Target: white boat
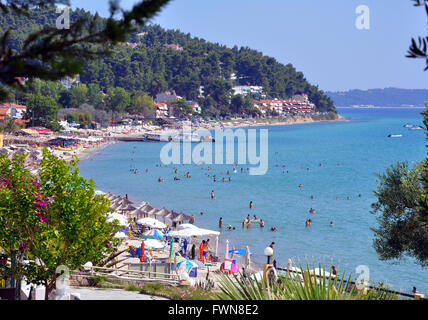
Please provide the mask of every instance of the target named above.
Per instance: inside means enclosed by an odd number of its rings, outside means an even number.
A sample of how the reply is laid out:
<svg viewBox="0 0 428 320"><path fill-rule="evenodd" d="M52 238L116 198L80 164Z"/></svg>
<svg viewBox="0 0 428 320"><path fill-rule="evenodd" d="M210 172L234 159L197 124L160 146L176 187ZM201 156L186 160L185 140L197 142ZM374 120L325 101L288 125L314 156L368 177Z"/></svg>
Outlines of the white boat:
<svg viewBox="0 0 428 320"><path fill-rule="evenodd" d="M402 127L408 128L412 128L414 126L411 124L407 123Z"/></svg>
<svg viewBox="0 0 428 320"><path fill-rule="evenodd" d="M425 129L421 126L413 126L408 129L412 130L421 130Z"/></svg>
<svg viewBox="0 0 428 320"><path fill-rule="evenodd" d="M194 133L181 133L172 137L172 141L177 142L213 142L214 140L213 138L209 136L207 137L200 137L198 134Z"/></svg>
<svg viewBox="0 0 428 320"><path fill-rule="evenodd" d="M402 134L389 134L388 137L393 138L397 138L402 137Z"/></svg>

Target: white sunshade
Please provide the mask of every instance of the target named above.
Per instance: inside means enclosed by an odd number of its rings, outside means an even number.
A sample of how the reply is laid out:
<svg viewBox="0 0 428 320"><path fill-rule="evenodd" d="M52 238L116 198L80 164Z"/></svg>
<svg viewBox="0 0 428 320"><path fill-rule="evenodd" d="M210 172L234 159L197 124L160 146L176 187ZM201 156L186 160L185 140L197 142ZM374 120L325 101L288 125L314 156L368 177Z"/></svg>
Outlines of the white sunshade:
<svg viewBox="0 0 428 320"><path fill-rule="evenodd" d="M153 228L161 229L166 228L166 225L158 220L148 217L146 218L142 218L136 221L137 224L142 225L144 225Z"/></svg>
<svg viewBox="0 0 428 320"><path fill-rule="evenodd" d="M125 216L122 215L115 212L116 213L109 214L107 221L108 222L113 222L114 220L118 221L119 225L122 226L127 226L129 225L128 220Z"/></svg>
<svg viewBox="0 0 428 320"><path fill-rule="evenodd" d="M178 231L179 230L182 230L188 228L199 229L198 227L192 224L188 223L183 223L185 224L181 224L177 226Z"/></svg>
<svg viewBox="0 0 428 320"><path fill-rule="evenodd" d="M168 234L169 236L178 237L182 237L187 238L185 237L202 236L217 236L221 233L219 232L201 228L199 228L191 224L184 224L179 226L181 230L176 231L172 231Z"/></svg>
<svg viewBox="0 0 428 320"><path fill-rule="evenodd" d="M152 239L149 239L144 241L144 247L148 249L160 249L164 247L165 245L160 242L160 241Z"/></svg>
<svg viewBox="0 0 428 320"><path fill-rule="evenodd" d="M114 236L114 238L118 238L122 239L127 238L127 235L123 232L117 232Z"/></svg>

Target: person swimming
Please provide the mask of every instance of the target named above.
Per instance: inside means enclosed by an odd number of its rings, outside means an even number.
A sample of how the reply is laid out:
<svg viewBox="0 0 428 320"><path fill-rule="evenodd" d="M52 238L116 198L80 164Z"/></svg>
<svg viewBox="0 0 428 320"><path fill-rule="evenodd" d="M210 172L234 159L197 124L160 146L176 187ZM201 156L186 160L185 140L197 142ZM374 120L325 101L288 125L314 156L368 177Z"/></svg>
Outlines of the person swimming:
<svg viewBox="0 0 428 320"><path fill-rule="evenodd" d="M317 212L312 208L310 208L309 212L313 214L313 213Z"/></svg>
<svg viewBox="0 0 428 320"><path fill-rule="evenodd" d="M330 226L334 226L334 224L331 220L330 225Z"/></svg>
<svg viewBox="0 0 428 320"><path fill-rule="evenodd" d="M274 232L278 230L277 229L276 226L273 227L269 230L272 231Z"/></svg>
<svg viewBox="0 0 428 320"><path fill-rule="evenodd" d="M180 180L180 177L179 179L176 175L174 178L175 182L176 181Z"/></svg>
<svg viewBox="0 0 428 320"><path fill-rule="evenodd" d="M297 187L302 188L303 188L303 185L302 184L298 184L300 185Z"/></svg>
<svg viewBox="0 0 428 320"><path fill-rule="evenodd" d="M264 222L261 218L260 223L260 227L264 227Z"/></svg>

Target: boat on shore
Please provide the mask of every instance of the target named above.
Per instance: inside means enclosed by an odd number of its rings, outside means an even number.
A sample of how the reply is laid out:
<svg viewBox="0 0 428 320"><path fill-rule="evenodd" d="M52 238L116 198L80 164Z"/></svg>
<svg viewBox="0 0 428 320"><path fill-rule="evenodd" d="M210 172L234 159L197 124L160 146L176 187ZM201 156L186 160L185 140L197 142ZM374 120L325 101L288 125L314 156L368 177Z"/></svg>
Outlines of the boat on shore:
<svg viewBox="0 0 428 320"><path fill-rule="evenodd" d="M402 134L389 134L388 137L393 138L399 138L403 136Z"/></svg>
<svg viewBox="0 0 428 320"><path fill-rule="evenodd" d="M166 142L171 141L169 137L165 135L155 134L145 134L142 139L143 141L160 142Z"/></svg>
<svg viewBox="0 0 428 320"><path fill-rule="evenodd" d="M176 135L171 137L171 140L174 142L193 142L197 143L202 142L215 142L215 139L210 136L200 136L196 133L180 133Z"/></svg>

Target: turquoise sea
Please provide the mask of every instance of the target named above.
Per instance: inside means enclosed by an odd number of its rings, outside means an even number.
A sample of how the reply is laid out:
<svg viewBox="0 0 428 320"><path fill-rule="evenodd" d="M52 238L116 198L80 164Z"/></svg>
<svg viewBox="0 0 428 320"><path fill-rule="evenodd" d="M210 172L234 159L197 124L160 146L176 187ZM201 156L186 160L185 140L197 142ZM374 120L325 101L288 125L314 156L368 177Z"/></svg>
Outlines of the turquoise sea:
<svg viewBox="0 0 428 320"><path fill-rule="evenodd" d="M222 217L224 226L231 224L237 230L229 231L223 230L221 236L223 240L228 239L235 248L244 248L247 244L257 261L264 263L263 249L274 240L275 244L275 257L278 266L285 266L287 259L324 261L327 266L333 264L356 275L355 267L365 265L369 267L371 281L382 281L398 290L409 293L414 285L420 292L428 294L428 270L416 265L411 258L395 263L380 261L372 246L373 234L369 227L376 226L376 219L370 212L370 204L376 200L372 192L376 187L376 173L381 173L397 160L411 163L422 160L426 156L425 137L423 130L410 131L402 126L406 123L422 125L421 108L387 108L369 109L339 108L339 113L348 119L340 122L318 123L263 127L269 129L269 171L263 176L250 176L246 170L233 173L233 165L211 165L212 171L207 171L208 165L178 165L160 166L160 153L163 143L118 143L105 148L80 164L81 172L85 177L94 179L99 189L122 195L128 194L133 202L148 201L155 207L171 209L194 215L198 226L218 230L218 218ZM265 228L261 228L255 223L250 230L242 228L242 221L249 213L265 220ZM174 181L174 166L178 169L181 180ZM387 138L389 133L403 134L403 138ZM231 182L221 182L223 176L228 180L226 170L230 171ZM305 221L309 218L313 219L311 227L305 228ZM129 168L139 168L139 174L132 174ZM210 200L211 190L215 191L215 200ZM270 232L271 226L277 226L278 232ZM217 174L217 182L207 175ZM190 172L191 178L187 179L183 177L186 172ZM165 178L163 183L156 182L159 177ZM249 209L249 201L253 201L253 210ZM317 210L314 214L309 213L310 208Z"/></svg>

